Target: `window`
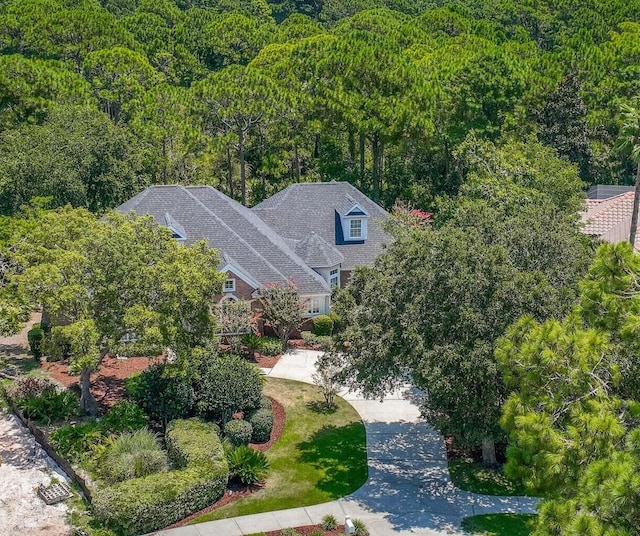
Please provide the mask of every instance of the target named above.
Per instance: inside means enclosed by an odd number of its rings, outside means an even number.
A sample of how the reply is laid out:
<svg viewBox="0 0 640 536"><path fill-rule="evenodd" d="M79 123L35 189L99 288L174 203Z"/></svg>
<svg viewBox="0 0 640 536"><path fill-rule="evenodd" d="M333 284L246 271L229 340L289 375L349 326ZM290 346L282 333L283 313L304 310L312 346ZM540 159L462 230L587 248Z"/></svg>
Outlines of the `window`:
<svg viewBox="0 0 640 536"><path fill-rule="evenodd" d="M335 269L330 271L330 276L329 280L331 288L335 287L339 287L340 286L339 275L339 270Z"/></svg>
<svg viewBox="0 0 640 536"><path fill-rule="evenodd" d="M316 297L315 297L308 299L308 306L307 313L312 315L321 313L320 312L320 299Z"/></svg>
<svg viewBox="0 0 640 536"><path fill-rule="evenodd" d="M350 234L350 238L361 238L362 236L362 220L360 219L354 219L350 220L350 229L349 227Z"/></svg>
<svg viewBox="0 0 640 536"><path fill-rule="evenodd" d="M234 292L236 289L236 281L234 278L230 278L226 280L224 284L224 292Z"/></svg>

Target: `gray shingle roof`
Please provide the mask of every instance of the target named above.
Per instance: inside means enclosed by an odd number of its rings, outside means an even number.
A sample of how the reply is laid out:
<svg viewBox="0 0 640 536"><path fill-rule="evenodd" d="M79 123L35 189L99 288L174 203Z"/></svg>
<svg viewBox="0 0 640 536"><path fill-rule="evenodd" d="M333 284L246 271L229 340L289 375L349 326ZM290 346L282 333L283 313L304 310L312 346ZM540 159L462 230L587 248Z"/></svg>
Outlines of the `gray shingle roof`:
<svg viewBox="0 0 640 536"><path fill-rule="evenodd" d="M312 231L307 237L295 243L295 252L304 260L306 264L313 268L326 268L335 266L344 262L344 256L335 247L328 243L317 234Z"/></svg>
<svg viewBox="0 0 640 536"><path fill-rule="evenodd" d="M320 183L300 183L292 185L264 201L252 209L258 215L271 227L282 236L288 239L304 241L313 231L345 257L341 269L351 270L358 265L370 265L382 251L383 245L391 241L391 237L383 231L381 225L388 217L388 213L349 183L332 181ZM367 238L364 243L336 244L336 214L345 214L356 202L369 214Z"/></svg>
<svg viewBox="0 0 640 536"><path fill-rule="evenodd" d="M127 213L133 211L139 215L150 214L161 224L165 225L167 213L174 222L178 222L188 238L184 242L187 246L204 238L210 246L217 249L223 255L236 261L261 285L274 282L283 283L292 279L303 295L322 295L331 292L328 283L299 257L282 238L253 212L210 186L153 186L142 192L116 209L120 212Z"/></svg>

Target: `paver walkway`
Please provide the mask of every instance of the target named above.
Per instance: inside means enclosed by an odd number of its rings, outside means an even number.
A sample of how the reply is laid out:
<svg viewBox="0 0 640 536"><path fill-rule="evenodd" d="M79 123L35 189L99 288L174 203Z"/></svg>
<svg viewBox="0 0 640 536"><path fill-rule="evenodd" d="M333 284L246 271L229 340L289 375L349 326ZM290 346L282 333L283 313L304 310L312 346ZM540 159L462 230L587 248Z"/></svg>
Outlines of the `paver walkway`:
<svg viewBox="0 0 640 536"><path fill-rule="evenodd" d="M346 514L363 520L373 536L409 535L438 536L464 534L459 525L464 517L481 514L510 512L535 513L536 499L525 497L499 497L474 494L456 489L450 480L443 438L419 417L417 393L408 390L387 395L383 402L365 399L359 393L345 392L340 395L351 403L363 419L366 428L369 475L367 482L351 495L336 501L308 507L245 516L187 526L159 532L164 536L238 536L289 527L318 524L324 515L331 513L342 522ZM284 355L274 368L264 372L271 376L310 383L319 352L296 350Z"/></svg>

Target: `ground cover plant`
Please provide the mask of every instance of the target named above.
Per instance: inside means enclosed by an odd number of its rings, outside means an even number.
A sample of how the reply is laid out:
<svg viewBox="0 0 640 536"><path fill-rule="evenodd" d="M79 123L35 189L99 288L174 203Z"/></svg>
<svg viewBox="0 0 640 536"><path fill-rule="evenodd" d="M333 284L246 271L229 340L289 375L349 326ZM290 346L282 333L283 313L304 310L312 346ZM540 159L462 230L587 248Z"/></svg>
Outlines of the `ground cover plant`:
<svg viewBox="0 0 640 536"><path fill-rule="evenodd" d="M367 479L366 439L364 426L355 409L342 399L337 398L335 411L324 411L324 399L315 386L287 380L268 378L265 385L265 393L277 399L284 407L287 413L286 425L281 437L266 453L270 466L270 472L262 488L248 496L194 519L192 523L326 502L344 496L360 487Z"/></svg>
<svg viewBox="0 0 640 536"><path fill-rule="evenodd" d="M481 463L475 462L469 458L456 458L449 460L449 474L454 485L458 488L463 490L481 494L508 496L520 496L528 494L524 485L518 482L514 482L506 477L501 466L492 467L488 467Z"/></svg>

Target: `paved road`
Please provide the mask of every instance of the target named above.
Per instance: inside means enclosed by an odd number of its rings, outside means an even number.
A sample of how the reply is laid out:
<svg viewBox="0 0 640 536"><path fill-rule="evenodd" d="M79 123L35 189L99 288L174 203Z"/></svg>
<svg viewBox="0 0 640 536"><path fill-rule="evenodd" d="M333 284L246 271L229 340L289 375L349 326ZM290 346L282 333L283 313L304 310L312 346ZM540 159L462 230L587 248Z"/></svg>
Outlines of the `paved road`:
<svg viewBox="0 0 640 536"><path fill-rule="evenodd" d="M465 534L459 527L463 518L472 515L502 512L535 513L536 499L521 497L501 497L478 495L456 489L450 480L443 438L420 418L416 393L406 391L389 394L383 401L365 399L357 393L346 392L341 395L353 405L364 421L366 430L369 477L366 483L350 496L325 504L203 523L160 532L164 536L240 536L258 532L319 523L323 516L330 513L342 521L346 515L363 520L373 536L409 535L436 536ZM296 350L284 355L274 368L264 371L270 376L310 383L319 352Z"/></svg>

